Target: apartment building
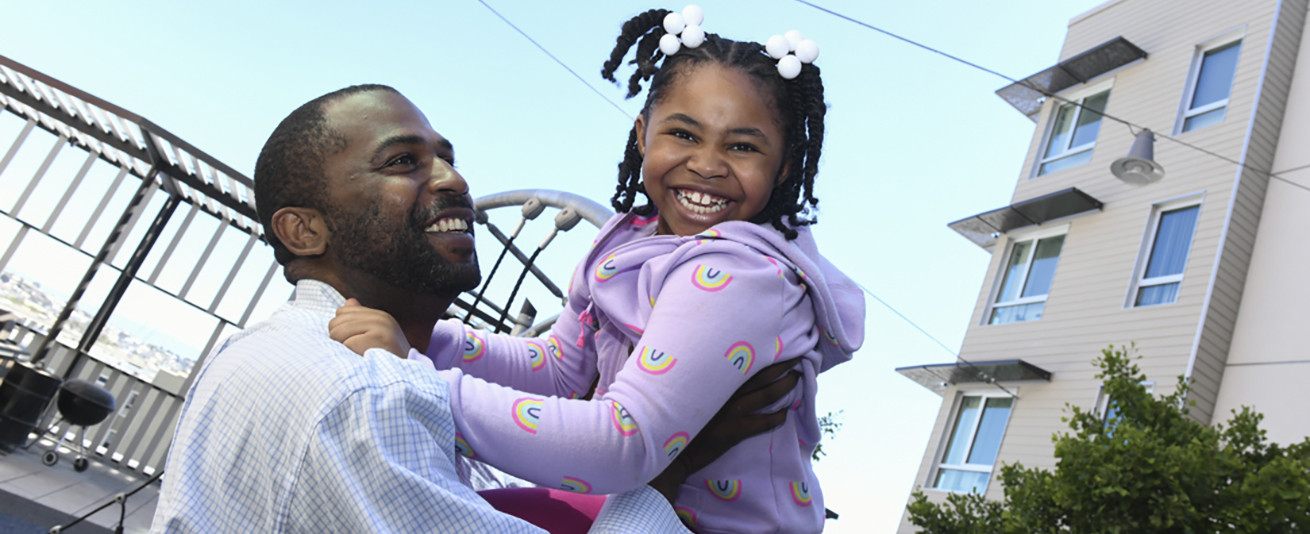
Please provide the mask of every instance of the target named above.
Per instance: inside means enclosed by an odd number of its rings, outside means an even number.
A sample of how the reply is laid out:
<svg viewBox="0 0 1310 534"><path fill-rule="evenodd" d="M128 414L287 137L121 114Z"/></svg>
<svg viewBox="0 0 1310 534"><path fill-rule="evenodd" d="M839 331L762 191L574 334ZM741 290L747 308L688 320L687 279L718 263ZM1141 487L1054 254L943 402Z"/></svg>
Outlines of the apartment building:
<svg viewBox="0 0 1310 534"><path fill-rule="evenodd" d="M1192 417L1217 424L1242 404L1261 411L1270 440L1288 444L1310 434L1310 275L1310 140L1310 39L1304 39L1307 0L1112 0L1072 19L1058 63L996 93L1035 121L1035 131L1010 204L957 220L949 226L993 255L960 351L961 361L897 369L943 398L914 486L939 501L950 492L978 492L997 500L1004 492L996 478L1000 465L1017 462L1033 467L1054 468L1052 434L1068 428L1061 420L1066 403L1093 408L1104 401L1092 361L1106 345L1136 344L1140 364L1156 394L1170 393L1179 374L1194 379ZM1111 167L1151 135L1155 131L1153 160L1157 166L1116 176ZM903 518L901 532L915 531Z"/></svg>

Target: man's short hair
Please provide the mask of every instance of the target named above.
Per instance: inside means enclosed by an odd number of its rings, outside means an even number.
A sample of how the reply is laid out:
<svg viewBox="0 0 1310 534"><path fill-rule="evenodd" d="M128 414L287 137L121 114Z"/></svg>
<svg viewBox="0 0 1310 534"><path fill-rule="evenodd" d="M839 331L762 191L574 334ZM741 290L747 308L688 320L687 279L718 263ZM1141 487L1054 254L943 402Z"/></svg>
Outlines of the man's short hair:
<svg viewBox="0 0 1310 534"><path fill-rule="evenodd" d="M326 182L323 173L324 160L330 155L345 148L346 139L329 126L324 110L326 104L354 94L371 91L387 91L399 94L393 87L377 84L363 84L343 88L318 97L300 106L280 122L264 145L256 161L254 176L255 201L258 215L264 227L265 239L273 247L275 258L282 266L296 258L278 239L272 228L272 215L283 207L294 206L313 208L321 212L326 210Z"/></svg>

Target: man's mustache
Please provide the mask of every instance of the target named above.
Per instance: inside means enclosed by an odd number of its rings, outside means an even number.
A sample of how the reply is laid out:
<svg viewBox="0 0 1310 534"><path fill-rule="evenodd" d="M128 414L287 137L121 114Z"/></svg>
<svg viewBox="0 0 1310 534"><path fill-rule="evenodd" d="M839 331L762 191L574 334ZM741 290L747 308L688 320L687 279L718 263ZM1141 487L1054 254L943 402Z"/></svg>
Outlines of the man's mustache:
<svg viewBox="0 0 1310 534"><path fill-rule="evenodd" d="M456 196L443 196L439 198L432 204L425 209L418 211L417 209L412 219L416 225L422 226L433 220L443 211L456 208L462 208L473 210L474 206L471 198L467 195L460 195Z"/></svg>

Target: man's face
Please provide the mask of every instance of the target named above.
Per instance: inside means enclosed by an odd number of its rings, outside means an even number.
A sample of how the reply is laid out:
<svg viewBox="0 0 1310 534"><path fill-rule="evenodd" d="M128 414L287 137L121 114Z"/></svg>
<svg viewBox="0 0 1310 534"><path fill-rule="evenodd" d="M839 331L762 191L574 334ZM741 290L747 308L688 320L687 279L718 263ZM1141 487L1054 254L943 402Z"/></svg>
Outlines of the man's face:
<svg viewBox="0 0 1310 534"><path fill-rule="evenodd" d="M431 127L420 111L403 96L386 91L372 91L351 95L327 104L325 111L331 128L345 140L345 146L326 158L323 168L328 189L324 216L331 233L328 250L342 269L367 274L394 287L419 293L451 296L475 288L481 279L474 248L472 200L465 180L454 170L453 145Z"/></svg>

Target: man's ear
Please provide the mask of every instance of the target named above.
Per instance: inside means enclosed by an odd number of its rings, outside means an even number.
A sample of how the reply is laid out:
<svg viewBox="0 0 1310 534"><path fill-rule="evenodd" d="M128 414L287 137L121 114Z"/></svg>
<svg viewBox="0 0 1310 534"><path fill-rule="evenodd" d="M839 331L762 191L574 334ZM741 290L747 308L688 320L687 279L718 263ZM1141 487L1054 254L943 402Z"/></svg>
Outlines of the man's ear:
<svg viewBox="0 0 1310 534"><path fill-rule="evenodd" d="M326 252L327 244L330 233L323 217L316 209L301 207L283 207L275 212L272 218L272 228L279 241L295 256L318 256Z"/></svg>
<svg viewBox="0 0 1310 534"><path fill-rule="evenodd" d="M645 154L645 135L646 137L645 120L644 115L639 114L636 119L634 125L634 130L636 133L637 148L640 155L644 158Z"/></svg>

